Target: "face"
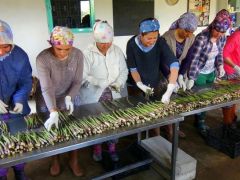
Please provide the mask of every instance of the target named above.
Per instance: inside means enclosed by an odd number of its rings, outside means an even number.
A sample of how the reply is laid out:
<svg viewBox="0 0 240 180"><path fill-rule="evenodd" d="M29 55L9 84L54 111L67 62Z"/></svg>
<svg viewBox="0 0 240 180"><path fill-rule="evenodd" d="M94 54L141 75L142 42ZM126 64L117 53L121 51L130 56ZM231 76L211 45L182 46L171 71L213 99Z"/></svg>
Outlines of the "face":
<svg viewBox="0 0 240 180"><path fill-rule="evenodd" d="M53 48L53 52L54 56L60 60L64 60L70 53L72 49L72 46L70 45L55 45L51 48Z"/></svg>
<svg viewBox="0 0 240 180"><path fill-rule="evenodd" d="M211 33L211 37L217 39L218 39L225 34L224 32L220 32L214 29L212 29Z"/></svg>
<svg viewBox="0 0 240 180"><path fill-rule="evenodd" d="M96 42L96 45L100 52L104 55L106 55L107 52L110 47L111 47L112 43L113 42L107 43L102 43Z"/></svg>
<svg viewBox="0 0 240 180"><path fill-rule="evenodd" d="M189 31L184 29L179 29L179 34L180 38L185 39L190 37L193 36L193 31Z"/></svg>
<svg viewBox="0 0 240 180"><path fill-rule="evenodd" d="M0 45L0 56L4 56L5 55L11 51L12 45L8 44L3 44L5 45Z"/></svg>
<svg viewBox="0 0 240 180"><path fill-rule="evenodd" d="M140 39L142 43L145 47L149 47L155 44L158 38L159 34L159 32L157 31L153 32L150 32L144 35L142 35L141 34Z"/></svg>

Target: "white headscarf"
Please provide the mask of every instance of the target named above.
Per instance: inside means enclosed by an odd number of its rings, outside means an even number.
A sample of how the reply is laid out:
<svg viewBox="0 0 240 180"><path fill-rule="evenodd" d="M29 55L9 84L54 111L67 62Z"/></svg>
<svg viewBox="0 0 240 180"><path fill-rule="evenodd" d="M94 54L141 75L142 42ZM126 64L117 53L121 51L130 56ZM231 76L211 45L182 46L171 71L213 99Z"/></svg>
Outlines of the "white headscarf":
<svg viewBox="0 0 240 180"><path fill-rule="evenodd" d="M105 21L100 21L96 22L93 28L93 33L95 41L101 43L109 43L113 41L113 35L114 37L113 28Z"/></svg>
<svg viewBox="0 0 240 180"><path fill-rule="evenodd" d="M5 22L1 20L0 21L0 45L7 44L13 44L13 36L10 26Z"/></svg>

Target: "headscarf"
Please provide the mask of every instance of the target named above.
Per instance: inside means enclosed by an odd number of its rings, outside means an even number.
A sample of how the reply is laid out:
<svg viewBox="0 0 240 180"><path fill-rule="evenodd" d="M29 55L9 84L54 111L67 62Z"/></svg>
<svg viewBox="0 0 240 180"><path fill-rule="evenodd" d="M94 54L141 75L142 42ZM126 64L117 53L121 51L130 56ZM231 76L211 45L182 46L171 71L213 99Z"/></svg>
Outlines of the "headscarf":
<svg viewBox="0 0 240 180"><path fill-rule="evenodd" d="M139 30L140 34L143 33L158 31L160 27L159 21L157 19L153 18L151 19L147 19L142 21L139 26Z"/></svg>
<svg viewBox="0 0 240 180"><path fill-rule="evenodd" d="M227 31L231 24L231 18L229 12L225 9L223 9L217 13L215 18L212 23L213 24L211 24L214 29L220 32L224 32L223 33Z"/></svg>
<svg viewBox="0 0 240 180"><path fill-rule="evenodd" d="M113 41L113 35L114 37L113 29L108 23L107 21L99 21L95 23L93 29L93 35L96 42L101 43L109 43Z"/></svg>
<svg viewBox="0 0 240 180"><path fill-rule="evenodd" d="M175 22L174 21L170 27L170 30L173 30L178 28L193 32L197 29L198 23L198 19L195 14L194 14L190 12L185 12L187 13L182 14L179 19L178 18Z"/></svg>
<svg viewBox="0 0 240 180"><path fill-rule="evenodd" d="M74 36L70 29L66 27L56 26L55 26L52 31L51 33L50 40L51 41L49 41L52 46L57 45L73 45Z"/></svg>
<svg viewBox="0 0 240 180"><path fill-rule="evenodd" d="M10 26L5 22L1 20L0 21L0 45L7 44L12 44L13 46L13 36Z"/></svg>

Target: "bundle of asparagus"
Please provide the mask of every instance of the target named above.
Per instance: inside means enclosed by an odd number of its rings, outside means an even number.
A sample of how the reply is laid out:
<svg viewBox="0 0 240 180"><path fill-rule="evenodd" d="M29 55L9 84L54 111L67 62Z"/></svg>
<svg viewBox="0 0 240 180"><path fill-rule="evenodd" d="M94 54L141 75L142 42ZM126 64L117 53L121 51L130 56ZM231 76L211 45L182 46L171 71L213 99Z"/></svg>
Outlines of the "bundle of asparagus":
<svg viewBox="0 0 240 180"><path fill-rule="evenodd" d="M180 97L176 98L167 105L162 104L161 101L148 102L144 103L139 103L133 107L115 110L105 103L106 108L113 110L109 113L102 113L97 116L90 116L80 119L71 115L69 116L64 112L60 112L60 125L59 129L52 129L50 132L43 128L38 131L34 131L33 128L37 127L43 123L36 114L29 115L26 119L29 130L25 132L20 132L15 135L11 135L5 130L7 126L0 124L1 131L4 132L0 138L0 157L3 158L7 156L11 156L17 153L21 153L48 146L60 142L67 141L71 139L80 139L112 129L125 126L131 126L135 124L143 123L155 119L157 119L189 111L209 105L240 98L240 84L225 84L224 86L220 86L214 89L198 93L197 94L189 92L179 92ZM118 106L120 102L114 101L109 103L113 106ZM131 106L132 103L128 101Z"/></svg>

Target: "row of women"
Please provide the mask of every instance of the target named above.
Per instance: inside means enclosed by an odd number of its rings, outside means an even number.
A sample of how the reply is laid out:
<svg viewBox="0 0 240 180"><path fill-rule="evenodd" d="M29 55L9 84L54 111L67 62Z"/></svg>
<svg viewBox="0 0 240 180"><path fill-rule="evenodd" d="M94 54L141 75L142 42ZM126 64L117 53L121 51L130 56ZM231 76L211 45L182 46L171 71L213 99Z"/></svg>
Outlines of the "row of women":
<svg viewBox="0 0 240 180"><path fill-rule="evenodd" d="M58 26L53 29L49 41L51 47L44 50L38 55L36 60L39 82L36 94L37 113L45 115L46 119L45 126L49 131L54 125L58 129L59 115L58 111L67 109L71 115L77 105L95 103L121 97L120 93L127 81L129 94L145 94L154 93L155 97L163 88L162 84L167 84L160 100L164 103L169 103L171 95L177 86L186 90L196 86L213 83L215 78L221 78L226 74L228 79L238 78L240 74L240 58L240 34L238 30L229 37L226 44L225 33L231 25L229 14L226 10L221 10L209 26L195 37L193 33L197 28L198 22L196 16L191 13L185 13L171 25L170 29L161 36L159 34L160 23L154 18L145 19L139 23L139 34L132 37L127 43L126 58L120 48L113 44L113 28L105 21L97 21L93 28L94 42L83 52L73 46L74 37L70 29ZM32 86L32 71L27 54L18 46L14 44L12 32L8 24L4 21L0 21L0 80L1 85L0 92L0 119L4 121L29 115L28 96ZM78 151L71 151L69 165L74 175L81 177L84 173L78 162ZM224 108L224 118L226 122L231 122L236 119L235 106ZM59 175L61 171L59 160L59 156L54 156L50 169L50 174L54 176ZM206 133L205 114L197 114L197 122L200 134ZM107 143L110 156L113 161L118 161L115 145L117 140L112 140ZM24 172L24 164L19 164L13 167L16 179L26 179ZM102 161L102 150L101 145L95 145L93 155L95 161ZM7 179L7 169L0 168L0 179ZM169 130L169 136L172 137L172 129L170 125Z"/></svg>

